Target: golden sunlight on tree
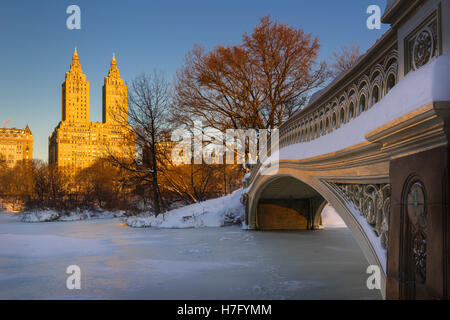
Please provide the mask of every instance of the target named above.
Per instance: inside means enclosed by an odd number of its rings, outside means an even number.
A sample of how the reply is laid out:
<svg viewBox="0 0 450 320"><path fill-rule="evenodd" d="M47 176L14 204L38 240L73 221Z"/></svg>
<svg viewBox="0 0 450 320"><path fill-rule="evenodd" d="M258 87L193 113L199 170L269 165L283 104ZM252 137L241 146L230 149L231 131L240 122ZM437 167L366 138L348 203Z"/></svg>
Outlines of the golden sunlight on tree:
<svg viewBox="0 0 450 320"><path fill-rule="evenodd" d="M227 47L219 46L208 52L198 44L187 54L184 65L177 73L175 86L176 94L176 106L178 113L203 119L208 126L222 130L228 128L244 128L266 129L278 127L291 115L303 106L312 90L322 86L329 76L325 62L318 63L319 40L302 30L272 20L266 15L254 29L252 34L244 34L239 44Z"/></svg>

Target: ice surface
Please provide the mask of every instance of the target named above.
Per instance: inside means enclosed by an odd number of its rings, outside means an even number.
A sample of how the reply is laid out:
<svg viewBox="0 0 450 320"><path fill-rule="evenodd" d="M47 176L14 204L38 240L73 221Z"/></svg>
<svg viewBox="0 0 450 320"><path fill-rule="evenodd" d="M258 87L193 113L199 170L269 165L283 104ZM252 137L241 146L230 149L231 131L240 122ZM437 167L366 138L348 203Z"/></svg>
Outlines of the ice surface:
<svg viewBox="0 0 450 320"><path fill-rule="evenodd" d="M366 289L367 276L365 272L368 264L348 229L330 229L317 232L251 232L242 230L239 226L216 228L186 229L130 228L122 225L121 219L104 219L77 221L69 223L22 223L16 215L0 214L0 299L226 299L381 299L379 292ZM78 265L81 269L81 290L67 290L66 285L67 276L66 270L69 265Z"/></svg>

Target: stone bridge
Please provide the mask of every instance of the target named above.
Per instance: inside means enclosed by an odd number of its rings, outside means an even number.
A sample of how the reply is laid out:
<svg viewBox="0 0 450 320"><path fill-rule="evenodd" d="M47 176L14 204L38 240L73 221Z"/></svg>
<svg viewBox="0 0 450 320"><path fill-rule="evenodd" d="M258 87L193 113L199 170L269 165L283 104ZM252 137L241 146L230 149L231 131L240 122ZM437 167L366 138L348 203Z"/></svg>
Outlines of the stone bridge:
<svg viewBox="0 0 450 320"><path fill-rule="evenodd" d="M390 29L350 70L342 74L325 89L312 96L309 105L294 115L279 128L279 138L270 152L279 155L256 165L243 181L245 191L242 199L246 206L246 222L250 230L283 230L316 229L320 225L322 209L328 202L334 207L350 229L370 264L379 266L382 274L382 295L388 299L440 299L449 297L450 277L449 161L450 103L450 0L389 0L382 19L383 23L390 24Z"/></svg>

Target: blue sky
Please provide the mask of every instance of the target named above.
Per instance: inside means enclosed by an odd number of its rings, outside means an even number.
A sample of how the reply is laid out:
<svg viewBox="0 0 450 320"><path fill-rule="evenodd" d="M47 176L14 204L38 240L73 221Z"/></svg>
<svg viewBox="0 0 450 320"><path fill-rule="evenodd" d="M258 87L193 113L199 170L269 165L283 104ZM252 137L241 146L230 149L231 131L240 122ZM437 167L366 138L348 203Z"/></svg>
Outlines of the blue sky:
<svg viewBox="0 0 450 320"><path fill-rule="evenodd" d="M225 1L205 0L178 1L172 0L130 0L124 1L78 0L2 0L0 4L0 127L7 120L11 121L7 127L23 128L28 123L34 135L34 158L47 160L48 137L61 119L61 84L64 80L64 74L69 68L74 47L77 46L83 71L90 82L90 121L101 121L101 90L114 50L122 78L129 82L138 74L156 69L164 71L168 79L172 79L177 69L182 65L185 54L196 42L212 49L216 45L229 45L238 43L243 32L251 32L261 16L269 14L275 19L311 33L319 37L321 45L321 60L332 58L332 52L354 41L359 43L363 52L372 46L388 28L384 25L381 30L367 30L366 25L368 5L377 4L384 10L386 0L347 0L343 1L329 0L229 0ZM66 7L75 3L81 7L81 30L67 30L66 25Z"/></svg>

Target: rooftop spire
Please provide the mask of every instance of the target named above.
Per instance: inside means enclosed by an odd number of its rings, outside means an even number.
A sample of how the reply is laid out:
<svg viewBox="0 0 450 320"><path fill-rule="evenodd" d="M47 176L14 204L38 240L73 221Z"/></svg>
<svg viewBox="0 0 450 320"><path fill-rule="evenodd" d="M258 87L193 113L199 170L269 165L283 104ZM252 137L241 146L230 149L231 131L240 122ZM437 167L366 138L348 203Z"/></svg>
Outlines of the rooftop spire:
<svg viewBox="0 0 450 320"><path fill-rule="evenodd" d="M117 67L117 62L115 58L115 54L113 51L113 56L112 58L111 65L110 69L108 73L108 77L116 78L120 78L119 71Z"/></svg>
<svg viewBox="0 0 450 320"><path fill-rule="evenodd" d="M75 48L72 60L75 61L75 60L78 61L79 59L77 51L77 47L75 47Z"/></svg>
<svg viewBox="0 0 450 320"><path fill-rule="evenodd" d="M78 61L79 59L77 51L77 50L76 46L75 48L72 60L74 61Z"/></svg>
<svg viewBox="0 0 450 320"><path fill-rule="evenodd" d="M70 70L76 70L80 72L81 72L81 67L79 63L79 57L77 51L77 47L75 47L74 53L72 58L72 62Z"/></svg>
<svg viewBox="0 0 450 320"><path fill-rule="evenodd" d="M115 54L113 51L113 56L111 62L111 68L117 68L117 62L115 58Z"/></svg>

